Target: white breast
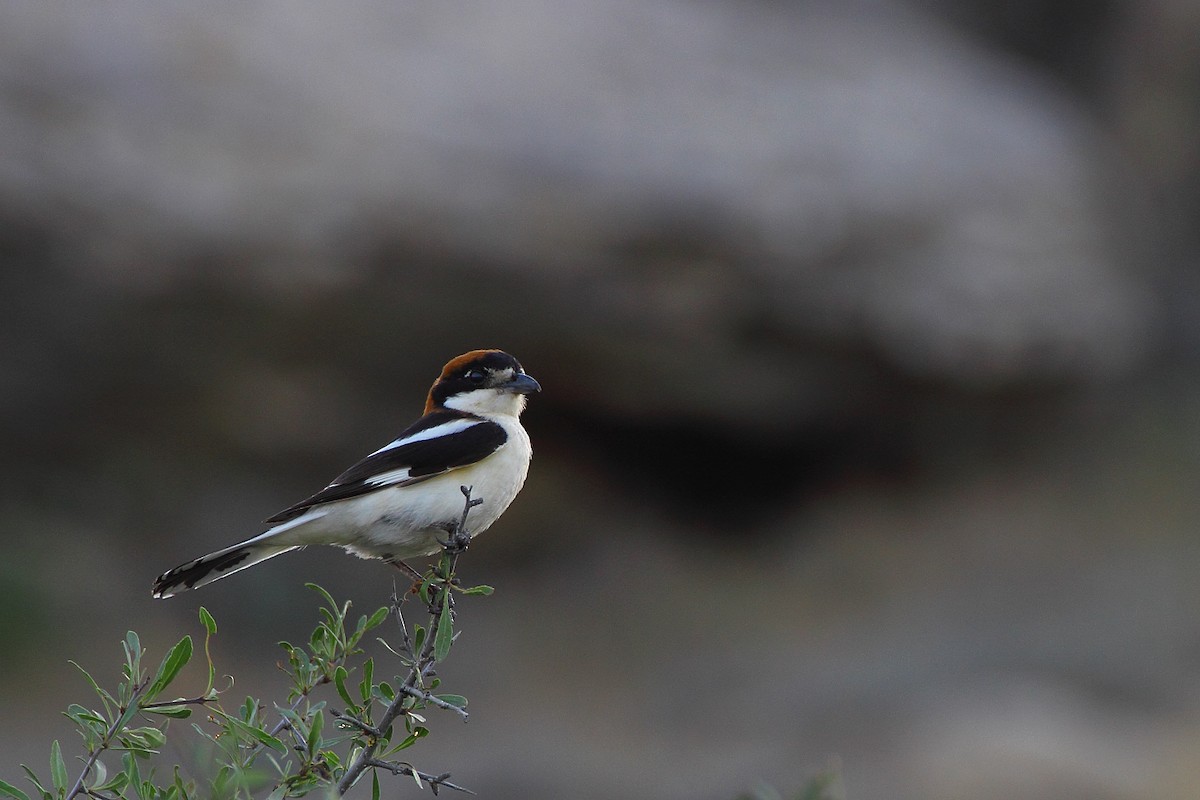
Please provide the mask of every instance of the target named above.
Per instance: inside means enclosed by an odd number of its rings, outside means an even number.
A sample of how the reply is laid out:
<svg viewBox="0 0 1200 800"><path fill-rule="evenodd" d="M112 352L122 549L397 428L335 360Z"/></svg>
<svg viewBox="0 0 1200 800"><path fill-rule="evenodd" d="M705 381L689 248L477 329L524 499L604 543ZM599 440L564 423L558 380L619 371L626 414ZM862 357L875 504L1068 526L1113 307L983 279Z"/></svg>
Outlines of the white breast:
<svg viewBox="0 0 1200 800"><path fill-rule="evenodd" d="M470 510L466 527L474 537L496 521L517 495L525 482L532 453L529 437L516 417L505 414L492 416L490 420L504 427L508 439L497 451L480 462L412 485L384 488L352 499L320 505L324 514L288 532L285 536L299 544L337 544L360 556L406 559L436 553L447 536L447 529L461 518L465 499L459 486L470 486L472 498L484 501Z"/></svg>

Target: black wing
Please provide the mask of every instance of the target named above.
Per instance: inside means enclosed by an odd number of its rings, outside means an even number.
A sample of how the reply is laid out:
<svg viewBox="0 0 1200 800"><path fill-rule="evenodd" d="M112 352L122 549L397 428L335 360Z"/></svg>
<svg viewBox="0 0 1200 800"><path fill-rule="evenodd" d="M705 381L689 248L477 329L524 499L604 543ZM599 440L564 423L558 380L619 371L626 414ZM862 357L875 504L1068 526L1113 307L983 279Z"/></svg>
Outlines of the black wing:
<svg viewBox="0 0 1200 800"><path fill-rule="evenodd" d="M345 499L388 487L410 485L461 467L473 464L493 453L507 441L507 435L500 425L475 417L451 411L439 411L424 417L404 432L397 440L353 465L321 491L267 519L265 523L280 523L294 518L316 505Z"/></svg>

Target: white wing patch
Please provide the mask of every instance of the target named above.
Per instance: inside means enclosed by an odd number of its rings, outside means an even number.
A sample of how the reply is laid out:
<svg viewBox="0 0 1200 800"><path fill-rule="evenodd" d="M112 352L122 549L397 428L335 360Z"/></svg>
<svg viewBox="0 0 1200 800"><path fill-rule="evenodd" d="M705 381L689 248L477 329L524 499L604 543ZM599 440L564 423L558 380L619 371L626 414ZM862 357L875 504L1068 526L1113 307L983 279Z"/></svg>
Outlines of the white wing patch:
<svg viewBox="0 0 1200 800"><path fill-rule="evenodd" d="M366 481L373 486L383 486L391 484L400 483L408 480L410 469L405 467L377 475Z"/></svg>
<svg viewBox="0 0 1200 800"><path fill-rule="evenodd" d="M455 434L481 423L483 420L463 419L458 419L434 426L406 437L399 438L370 454L368 458L392 449L416 442Z"/></svg>

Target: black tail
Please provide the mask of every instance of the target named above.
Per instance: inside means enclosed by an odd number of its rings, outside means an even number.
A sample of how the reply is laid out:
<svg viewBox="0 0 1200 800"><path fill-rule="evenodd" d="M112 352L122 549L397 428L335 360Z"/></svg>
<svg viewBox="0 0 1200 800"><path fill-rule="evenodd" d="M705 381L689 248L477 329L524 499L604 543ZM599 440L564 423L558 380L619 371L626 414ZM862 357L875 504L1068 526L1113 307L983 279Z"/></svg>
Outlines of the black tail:
<svg viewBox="0 0 1200 800"><path fill-rule="evenodd" d="M154 583L152 593L155 598L169 597L184 591L202 586L283 553L297 548L293 546L243 543L205 556L172 569L157 578Z"/></svg>

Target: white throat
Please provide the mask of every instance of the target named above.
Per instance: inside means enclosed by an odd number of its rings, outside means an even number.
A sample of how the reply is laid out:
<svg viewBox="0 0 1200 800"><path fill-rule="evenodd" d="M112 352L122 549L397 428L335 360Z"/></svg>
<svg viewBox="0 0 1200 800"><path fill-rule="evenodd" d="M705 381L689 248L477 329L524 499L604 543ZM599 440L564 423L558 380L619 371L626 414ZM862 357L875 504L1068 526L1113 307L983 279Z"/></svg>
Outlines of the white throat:
<svg viewBox="0 0 1200 800"><path fill-rule="evenodd" d="M448 408L485 417L504 416L519 417L526 405L527 397L522 394L487 388L457 394L447 399L443 404Z"/></svg>

